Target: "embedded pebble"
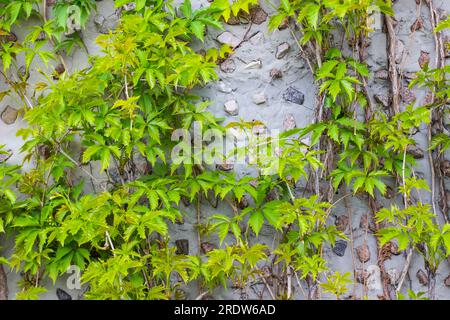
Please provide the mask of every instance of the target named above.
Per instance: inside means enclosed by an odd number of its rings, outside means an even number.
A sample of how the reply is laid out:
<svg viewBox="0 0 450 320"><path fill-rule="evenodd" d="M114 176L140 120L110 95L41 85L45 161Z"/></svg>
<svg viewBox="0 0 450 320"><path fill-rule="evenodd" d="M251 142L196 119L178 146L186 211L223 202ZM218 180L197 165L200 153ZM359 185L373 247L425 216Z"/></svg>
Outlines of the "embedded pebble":
<svg viewBox="0 0 450 320"><path fill-rule="evenodd" d="M226 102L225 101L224 107L225 111L232 116L234 116L238 115L238 111L239 111L238 105L236 100L231 100Z"/></svg>
<svg viewBox="0 0 450 320"><path fill-rule="evenodd" d="M283 98L284 100L295 104L302 105L304 102L304 94L297 89L291 86L285 90L283 94Z"/></svg>
<svg viewBox="0 0 450 320"><path fill-rule="evenodd" d="M368 273L366 284L368 289L372 291L377 291L382 290L381 276L381 272L379 267L376 265L371 265L367 267L367 275Z"/></svg>
<svg viewBox="0 0 450 320"><path fill-rule="evenodd" d="M294 115L290 113L286 115L283 122L283 130L286 131L296 128L296 124Z"/></svg>
<svg viewBox="0 0 450 320"><path fill-rule="evenodd" d="M260 6L256 6L250 9L251 19L251 20L254 24L259 25L266 21L268 16L268 15Z"/></svg>
<svg viewBox="0 0 450 320"><path fill-rule="evenodd" d="M349 217L346 215L344 214L337 217L336 218L335 223L336 229L343 232L346 230L349 223Z"/></svg>
<svg viewBox="0 0 450 320"><path fill-rule="evenodd" d="M214 250L214 245L208 242L202 242L201 245L201 249L203 253L204 254L205 254L213 250Z"/></svg>
<svg viewBox="0 0 450 320"><path fill-rule="evenodd" d="M16 120L18 115L18 110L15 109L8 105L3 111L0 116L2 120L5 124L9 125L13 124Z"/></svg>
<svg viewBox="0 0 450 320"><path fill-rule="evenodd" d="M273 79L278 79L282 78L283 74L282 74L281 70L274 68L272 69L271 69L270 73L270 77Z"/></svg>
<svg viewBox="0 0 450 320"><path fill-rule="evenodd" d="M286 42L284 42L277 47L276 56L277 59L281 59L285 57L289 51L290 49L290 45Z"/></svg>
<svg viewBox="0 0 450 320"><path fill-rule="evenodd" d="M342 257L346 254L345 253L347 246L347 242L343 240L337 240L334 246L332 247L332 251L337 255L341 257Z"/></svg>
<svg viewBox="0 0 450 320"><path fill-rule="evenodd" d="M59 288L57 288L56 293L58 300L72 300L72 296L65 291Z"/></svg>
<svg viewBox="0 0 450 320"><path fill-rule="evenodd" d="M267 101L266 95L263 93L257 93L252 96L252 101L256 104L258 105L263 104Z"/></svg>
<svg viewBox="0 0 450 320"><path fill-rule="evenodd" d="M217 37L217 40L222 44L227 44L231 46L232 47L236 47L240 44L241 40L235 36L235 35L228 31L225 31Z"/></svg>
<svg viewBox="0 0 450 320"><path fill-rule="evenodd" d="M388 108L390 105L390 97L386 94L375 94L374 97L375 101L380 104L385 108Z"/></svg>
<svg viewBox="0 0 450 320"><path fill-rule="evenodd" d="M233 73L236 69L236 65L233 59L228 59L226 60L220 64L220 68L223 72L228 73Z"/></svg>
<svg viewBox="0 0 450 320"><path fill-rule="evenodd" d="M365 263L370 260L370 251L367 245L365 244L362 245L357 247L356 250L357 255L360 262Z"/></svg>
<svg viewBox="0 0 450 320"><path fill-rule="evenodd" d="M406 152L412 156L414 157L412 158L419 159L424 158L424 151L420 148L414 145L408 145L406 149Z"/></svg>
<svg viewBox="0 0 450 320"><path fill-rule="evenodd" d="M256 60L254 61L253 61L249 63L245 66L245 69L258 69L262 67L262 63L261 60Z"/></svg>
<svg viewBox="0 0 450 320"><path fill-rule="evenodd" d="M428 284L428 278L425 272L421 269L419 269L416 274L416 276L418 279L420 284L424 285L422 286L427 286Z"/></svg>
<svg viewBox="0 0 450 320"><path fill-rule="evenodd" d="M176 254L181 255L188 255L189 253L189 241L186 239L178 239L180 240L176 240L175 242L177 249Z"/></svg>

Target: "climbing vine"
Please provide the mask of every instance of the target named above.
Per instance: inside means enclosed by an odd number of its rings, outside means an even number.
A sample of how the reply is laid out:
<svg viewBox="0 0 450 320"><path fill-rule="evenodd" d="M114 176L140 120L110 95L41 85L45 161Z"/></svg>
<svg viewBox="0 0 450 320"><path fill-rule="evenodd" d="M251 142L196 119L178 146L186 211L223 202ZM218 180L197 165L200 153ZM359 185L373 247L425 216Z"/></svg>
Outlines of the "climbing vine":
<svg viewBox="0 0 450 320"><path fill-rule="evenodd" d="M365 252L367 244L354 249L354 237L330 222L333 210L342 200L348 208L348 196L361 197L369 205L377 247L377 265L381 273L384 299L403 299L402 289L413 253L422 257L427 273L429 298L434 299L437 268L449 258L450 230L443 178L446 174L443 155L450 143L441 118L448 110L449 89L444 55L433 68L425 61L408 87L427 87L433 99L422 105L397 105L398 96L384 108L375 102L368 86L371 74L364 58L375 15L384 15L388 30L394 13L390 0L281 0L279 6L269 2L275 11L267 24L271 32L285 23L317 84L313 123L303 128L294 128L273 137L256 134L264 123L243 121L229 123L226 127L207 108L212 103L195 94L195 90L218 80L216 67L236 50L227 44L207 47L205 37L210 30L224 30L223 23L250 14L259 4L258 0L213 0L210 5L196 10L190 0L178 2L158 0L114 1L121 18L116 28L96 38L102 55L90 55L83 41L83 30L96 8L95 1L37 1L21 0L0 2L0 23L2 74L9 88L0 97L16 95L21 101L27 126L16 133L25 140L20 152L34 165L28 170L7 163L11 153L0 145L0 233L14 238L14 253L9 257L0 256L0 263L23 275L17 299L36 299L46 291L45 280L58 281L72 265L81 269L86 299L183 299L183 285L197 286L200 299L218 287L234 287L245 298L251 284L260 283L271 299L293 299L297 289L308 299L320 299L324 293L340 298L367 298L349 287L359 281L367 288L367 277L358 277L355 264L351 273L332 269L323 253L329 248L338 254L343 240L350 241L352 251ZM254 165L258 172L256 177L241 177L224 164L213 167L195 152L184 154L184 161L173 161L173 130L188 129L201 122L201 134L214 130L222 135L229 128L251 131L256 145L279 146ZM413 136L422 126L435 127L427 148L440 180L430 185L415 172L416 161L423 153ZM399 281L392 281L384 267L388 249L395 246L407 256ZM171 230L188 219L194 219L197 242L193 249L171 239ZM81 48L89 57L90 67L70 70L65 59ZM23 22L35 18L39 21L21 43L12 31ZM40 63L51 72L41 72L43 80L31 86L28 82L30 70ZM434 195L430 205L421 193L433 191L437 183L440 191L440 217L436 211ZM449 23L434 19L437 47L444 46L439 34ZM274 235L272 246L259 242L264 227ZM388 66L393 95L396 90L397 67ZM392 196L400 201L384 208L380 200ZM201 211L205 205L217 209L209 217ZM410 298L420 298L423 294L410 291ZM211 245L211 239L218 239L219 246ZM254 144L243 149L249 155ZM206 142L195 148L208 149ZM351 209L347 214L352 229ZM203 48L195 52L193 44ZM366 237L371 224L367 220Z"/></svg>

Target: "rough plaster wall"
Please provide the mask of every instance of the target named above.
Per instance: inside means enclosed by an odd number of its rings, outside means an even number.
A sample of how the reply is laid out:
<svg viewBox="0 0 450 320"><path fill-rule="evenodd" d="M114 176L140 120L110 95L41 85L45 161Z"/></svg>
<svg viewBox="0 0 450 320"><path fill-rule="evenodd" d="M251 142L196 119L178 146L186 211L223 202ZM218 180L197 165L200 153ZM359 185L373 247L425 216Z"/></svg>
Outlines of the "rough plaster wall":
<svg viewBox="0 0 450 320"><path fill-rule="evenodd" d="M212 101L210 109L216 116L225 118L224 124L241 119L248 121L259 120L265 123L269 129L283 129L283 121L292 115L298 127L303 127L312 122L316 88L312 77L306 64L299 56L299 50L289 30L275 30L272 34L268 30L268 19L259 25L253 24L248 31L249 24L225 25L226 29L241 40L246 33L249 39L242 43L227 63L229 73L219 69L220 80L196 91L199 95ZM434 41L429 20L428 7L423 3L421 14L425 22L425 29L411 35L410 28L416 17L416 0L398 0L394 6L398 23L396 31L399 40L403 42L404 52L400 66L406 72L415 72L419 70L417 60L422 50L429 52L431 61L434 61ZM353 197L349 201L352 208L352 228L355 248L366 242L370 251L370 260L364 264L360 262L348 243L344 256L337 256L329 247L324 249L324 255L332 270L351 271L355 268L365 268L374 273L372 290L368 292L369 298L376 298L382 291L381 287L376 289L378 280L376 262L376 243L372 234L365 234L364 229L360 227L361 216L369 212L366 199ZM375 33L371 34L371 45L368 49L367 63L371 71L375 72L386 67L386 36L376 23ZM172 242L181 239L188 239L190 255L198 252L197 236L194 227L196 216L194 208L181 206L187 215L184 225L171 226ZM20 128L26 126L19 115L14 124L7 125L0 121L0 145L5 143L14 153L9 163L20 163L22 156L18 151L23 141L14 134ZM414 254L409 274L404 286L415 291L426 291L426 287L419 283L416 276L417 271L424 268L421 258ZM444 262L438 272L436 284L436 294L439 299L450 299L450 288L444 286L444 280L450 273L448 263ZM256 298L254 290L250 289L245 294L239 290L218 288L212 294L213 298L222 299ZM94 24L94 14L83 35L90 54L98 54L99 50L94 41L99 32L99 26ZM76 299L81 296L82 290L68 290L63 279L54 284L46 282L49 292L41 297L45 299L56 299L56 287L63 288ZM97 3L99 13L106 18L106 23L113 25L116 19L112 0L104 0ZM303 105L286 102L283 98L283 93L290 85L298 89L306 96ZM84 51L78 50L73 56L66 59L73 70L89 66ZM387 94L389 86L387 81L373 78L369 83L370 94ZM405 259L403 253L385 262L386 270L401 271ZM257 241L273 247L274 237L271 228L264 226ZM17 284L20 276L7 269L10 297L13 298L18 289ZM221 203L216 209L205 203L202 207L203 218L215 213L229 212L228 208ZM418 160L417 173L430 181L429 165L426 159ZM224 111L224 103L234 99L239 107L238 114L232 117ZM288 54L281 59L276 58L277 47L285 41L291 46ZM341 201L332 212L330 218L331 224L337 216L347 215L347 211ZM21 104L17 98L4 99L0 105L0 113L8 105L18 108ZM205 47L209 47L223 31L210 30L206 38ZM415 137L422 147L426 149L426 129L424 126ZM185 289L187 298L195 298L199 293L196 285L192 284ZM241 175L255 175L254 169L240 165L234 168ZM450 0L434 0L435 6L450 12ZM257 106L253 101L253 97L256 93L265 95L267 101ZM274 68L281 70L283 75L282 79L272 79L269 72ZM30 81L38 82L41 76L34 67ZM207 6L207 0L192 0L194 7ZM414 90L419 104L426 93L422 90ZM18 30L14 30L21 40L28 30L22 27ZM263 9L270 14L274 11L265 1L261 1ZM248 64L258 60L262 62L260 68L248 68ZM304 299L302 292L296 287L294 292L297 299ZM362 285L357 284L356 296L361 297L363 293ZM253 289L260 291L265 287L261 284L254 284ZM218 238L204 239L218 246ZM3 91L8 86L1 80L0 86ZM296 192L303 192L300 183ZM203 45L198 43L194 46L200 49ZM345 232L350 237L350 231L348 227ZM385 200L385 205L389 205L390 200ZM6 248L11 247L10 239ZM269 298L266 290L264 297ZM29 168L33 164L29 164L24 167ZM11 253L10 248L6 253Z"/></svg>

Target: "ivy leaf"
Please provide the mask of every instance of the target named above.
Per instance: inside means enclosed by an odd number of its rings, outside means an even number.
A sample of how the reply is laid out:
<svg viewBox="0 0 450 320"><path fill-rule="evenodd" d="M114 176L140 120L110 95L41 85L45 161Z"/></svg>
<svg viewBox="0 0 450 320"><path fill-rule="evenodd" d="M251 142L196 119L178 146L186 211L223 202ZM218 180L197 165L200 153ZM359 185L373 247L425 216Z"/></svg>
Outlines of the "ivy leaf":
<svg viewBox="0 0 450 320"><path fill-rule="evenodd" d="M264 222L264 217L261 211L256 211L252 213L249 218L249 224L252 229L256 235L257 237L261 229Z"/></svg>

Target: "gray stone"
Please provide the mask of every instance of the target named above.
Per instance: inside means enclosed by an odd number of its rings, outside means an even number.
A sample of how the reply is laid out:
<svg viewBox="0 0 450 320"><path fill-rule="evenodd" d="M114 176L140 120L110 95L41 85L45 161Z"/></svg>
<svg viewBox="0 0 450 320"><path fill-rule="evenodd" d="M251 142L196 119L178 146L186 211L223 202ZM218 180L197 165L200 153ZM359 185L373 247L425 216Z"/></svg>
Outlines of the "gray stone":
<svg viewBox="0 0 450 320"><path fill-rule="evenodd" d="M245 69L260 69L262 67L262 63L261 60L256 60L254 61L253 61L249 63L245 66Z"/></svg>
<svg viewBox="0 0 450 320"><path fill-rule="evenodd" d="M239 111L238 105L236 100L232 100L225 102L224 107L225 111L232 116L234 116L238 115Z"/></svg>
<svg viewBox="0 0 450 320"><path fill-rule="evenodd" d="M285 57L289 51L290 49L290 45L286 42L284 42L277 47L276 56L277 59L281 59Z"/></svg>
<svg viewBox="0 0 450 320"><path fill-rule="evenodd" d="M234 164L230 163L223 163L221 164L217 164L216 167L219 171L220 170L226 172L230 171L234 169Z"/></svg>
<svg viewBox="0 0 450 320"><path fill-rule="evenodd" d="M375 94L374 97L375 101L380 104L385 108L388 108L390 105L390 97L386 94Z"/></svg>
<svg viewBox="0 0 450 320"><path fill-rule="evenodd" d="M223 93L230 93L234 90L231 87L224 82L223 81L219 81L217 85L218 92L219 91Z"/></svg>
<svg viewBox="0 0 450 320"><path fill-rule="evenodd" d="M357 247L356 250L357 255L360 262L365 263L370 260L370 252L369 247L365 244L362 245Z"/></svg>
<svg viewBox="0 0 450 320"><path fill-rule="evenodd" d="M266 21L268 16L268 15L260 6L256 6L250 9L251 18L251 21L255 24L259 25Z"/></svg>
<svg viewBox="0 0 450 320"><path fill-rule="evenodd" d="M304 102L304 94L297 89L291 86L285 90L283 94L283 98L284 100L295 104L302 105Z"/></svg>
<svg viewBox="0 0 450 320"><path fill-rule="evenodd" d="M399 279L400 274L399 273L397 269L393 268L392 268L388 270L387 269L387 273L389 277L389 279L391 284L396 285Z"/></svg>
<svg viewBox="0 0 450 320"><path fill-rule="evenodd" d="M100 14L96 14L98 15L95 15L94 19L94 23L98 26L103 26L103 25L106 20L106 18L102 15Z"/></svg>
<svg viewBox="0 0 450 320"><path fill-rule="evenodd" d="M290 113L286 115L283 122L283 130L286 131L296 128L296 122L293 114Z"/></svg>
<svg viewBox="0 0 450 320"><path fill-rule="evenodd" d="M425 272L421 269L419 269L416 274L416 276L418 279L420 284L424 285L422 286L427 286L428 284L428 278Z"/></svg>
<svg viewBox="0 0 450 320"><path fill-rule="evenodd" d="M123 5L122 8L126 11L131 11L136 9L136 3L134 2L130 2L130 3Z"/></svg>
<svg viewBox="0 0 450 320"><path fill-rule="evenodd" d="M176 254L181 255L188 255L189 253L189 241L186 239L179 239L181 240L176 240L175 242L177 249Z"/></svg>
<svg viewBox="0 0 450 320"><path fill-rule="evenodd" d="M338 256L342 257L346 254L345 253L347 246L347 242L343 240L337 240L335 244L332 248L332 251Z"/></svg>
<svg viewBox="0 0 450 320"><path fill-rule="evenodd" d="M424 151L420 148L414 145L408 145L406 151L409 154L413 156L413 158L418 159L424 158Z"/></svg>
<svg viewBox="0 0 450 320"><path fill-rule="evenodd" d="M370 291L378 291L382 290L381 277L381 273L380 268L376 265L369 265L367 269L367 279L366 283L367 287Z"/></svg>
<svg viewBox="0 0 450 320"><path fill-rule="evenodd" d="M375 78L378 79L383 80L387 80L389 79L389 75L388 70L384 69L382 69L377 71L376 71L374 75Z"/></svg>
<svg viewBox="0 0 450 320"><path fill-rule="evenodd" d="M228 73L233 73L236 69L236 65L233 59L228 59L221 63L220 68L223 72Z"/></svg>
<svg viewBox="0 0 450 320"><path fill-rule="evenodd" d="M279 79L283 77L282 71L278 69L274 68L272 69L271 69L270 73L270 77L273 79Z"/></svg>
<svg viewBox="0 0 450 320"><path fill-rule="evenodd" d="M225 44L227 44L234 48L235 47L236 47L240 44L241 40L235 36L235 35L228 31L225 31L217 37L217 39L220 43Z"/></svg>
<svg viewBox="0 0 450 320"><path fill-rule="evenodd" d="M1 114L1 118L4 123L8 125L9 125L13 124L16 120L18 115L18 111L15 109L9 106L6 106L6 107Z"/></svg>
<svg viewBox="0 0 450 320"><path fill-rule="evenodd" d="M261 93L257 93L252 96L252 101L256 104L258 105L263 104L267 101L266 95L264 93L260 92Z"/></svg>
<svg viewBox="0 0 450 320"><path fill-rule="evenodd" d="M58 300L72 300L72 296L65 291L59 288L57 288L56 293Z"/></svg>
<svg viewBox="0 0 450 320"><path fill-rule="evenodd" d="M347 215L343 214L344 215L338 215L340 216L336 217L335 223L336 229L343 232L346 230L349 223L349 218Z"/></svg>

